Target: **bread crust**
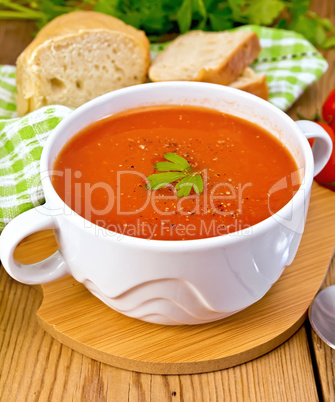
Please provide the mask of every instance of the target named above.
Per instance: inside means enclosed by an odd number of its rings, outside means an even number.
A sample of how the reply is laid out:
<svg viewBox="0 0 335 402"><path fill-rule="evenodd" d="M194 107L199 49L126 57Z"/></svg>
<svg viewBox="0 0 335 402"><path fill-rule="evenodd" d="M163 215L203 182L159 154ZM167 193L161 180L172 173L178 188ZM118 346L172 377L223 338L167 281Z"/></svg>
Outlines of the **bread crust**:
<svg viewBox="0 0 335 402"><path fill-rule="evenodd" d="M202 70L202 75L200 81L215 83L221 83L222 85L226 85L232 82L242 73L244 69L248 66L255 60L261 49L259 40L257 34L254 32L249 32L249 34L240 44L234 51L230 58L221 63L220 67L216 70Z"/></svg>
<svg viewBox="0 0 335 402"><path fill-rule="evenodd" d="M266 80L266 75L261 75L257 74L249 67L247 67L238 79L231 83L229 86L238 89L248 92L257 96L263 99L268 100L269 94L268 88Z"/></svg>
<svg viewBox="0 0 335 402"><path fill-rule="evenodd" d="M30 43L19 57L23 56L29 58L32 52L42 44L48 40L52 39L61 38L65 36L78 33L84 30L105 29L111 31L115 31L126 34L133 37L140 45L145 55L149 60L150 56L148 52L149 41L144 32L140 31L118 19L99 12L87 11L75 11L55 18L42 28L37 35L34 40Z"/></svg>
<svg viewBox="0 0 335 402"><path fill-rule="evenodd" d="M234 32L214 32L190 31L174 40L167 48L158 55L149 68L149 77L153 82L175 80L200 81L228 85L238 77L243 71L248 66L255 60L261 49L258 37L255 32L240 31ZM217 56L217 50L220 45L220 39L223 43L231 41L234 42L228 49L222 49L221 54ZM180 65L175 61L178 57L183 58L185 65ZM204 49L198 53L192 50L198 48L205 43ZM216 51L211 53L209 49L213 46ZM195 66L190 73L189 65ZM214 64L211 59L212 54L215 60ZM206 61L201 60L202 56Z"/></svg>
<svg viewBox="0 0 335 402"><path fill-rule="evenodd" d="M131 26L127 25L120 20L102 13L86 11L79 11L63 15L54 19L41 30L36 37L21 54L17 60L17 86L18 90L17 101L17 109L19 117L49 103L45 96L41 81L40 72L43 71L43 66L39 65L39 56L44 52L51 52L60 47L64 43L79 41L87 35L91 33L106 38L108 35L120 41L123 40L136 49L142 67L136 83L146 82L150 59L149 41L144 32L138 30ZM69 106L77 107L76 100L61 104ZM86 102L89 98L83 100Z"/></svg>

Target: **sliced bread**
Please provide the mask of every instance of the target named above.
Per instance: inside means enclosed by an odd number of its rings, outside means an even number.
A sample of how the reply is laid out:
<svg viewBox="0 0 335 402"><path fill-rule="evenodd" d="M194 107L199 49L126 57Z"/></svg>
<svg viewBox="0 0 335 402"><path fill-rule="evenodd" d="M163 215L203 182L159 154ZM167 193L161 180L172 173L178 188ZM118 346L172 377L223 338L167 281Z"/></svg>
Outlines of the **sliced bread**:
<svg viewBox="0 0 335 402"><path fill-rule="evenodd" d="M260 75L256 74L252 68L247 67L242 73L236 80L229 84L229 86L251 93L268 101L268 87L266 81L266 75Z"/></svg>
<svg viewBox="0 0 335 402"><path fill-rule="evenodd" d="M248 66L255 60L261 49L258 37L255 32L240 31L232 32L206 32L195 30L180 36L173 41L155 58L149 69L149 77L153 82L162 81L171 81L178 80L211 82L227 85L236 79L243 71Z"/></svg>
<svg viewBox="0 0 335 402"><path fill-rule="evenodd" d="M80 11L63 15L53 20L42 29L33 41L23 52L17 60L17 85L18 89L17 102L18 114L22 115L46 105L55 104L60 104L71 107L76 107L100 95L119 88L146 82L150 60L149 41L144 33L128 25L117 19L98 12Z"/></svg>

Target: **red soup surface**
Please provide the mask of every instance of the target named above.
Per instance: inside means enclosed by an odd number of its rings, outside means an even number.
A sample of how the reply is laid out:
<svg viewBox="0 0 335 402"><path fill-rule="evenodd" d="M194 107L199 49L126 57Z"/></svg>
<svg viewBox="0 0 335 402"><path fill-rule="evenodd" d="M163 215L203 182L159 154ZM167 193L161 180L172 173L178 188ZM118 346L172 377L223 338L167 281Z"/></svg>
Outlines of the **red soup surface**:
<svg viewBox="0 0 335 402"><path fill-rule="evenodd" d="M299 187L299 178L297 183L297 166L289 151L273 136L261 127L240 118L201 107L183 106L156 106L130 110L98 121L74 136L61 151L54 165L53 185L60 197L78 214L97 225L123 235L160 240L188 240L218 236L248 228L267 218L282 208L292 197ZM158 190L149 190L146 177L159 173L154 167L157 162L167 161L163 156L168 153L174 153L185 159L193 169L193 174L200 173L204 184L203 191L198 196L193 189L188 196L178 196L175 187L178 180ZM286 184L278 186L277 182Z"/></svg>

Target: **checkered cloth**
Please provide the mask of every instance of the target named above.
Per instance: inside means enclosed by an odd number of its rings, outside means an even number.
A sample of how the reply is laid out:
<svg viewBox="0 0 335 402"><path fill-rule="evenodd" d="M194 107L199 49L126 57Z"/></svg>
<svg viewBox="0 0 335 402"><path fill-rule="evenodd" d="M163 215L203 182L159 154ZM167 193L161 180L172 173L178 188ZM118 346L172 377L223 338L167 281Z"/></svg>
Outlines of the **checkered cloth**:
<svg viewBox="0 0 335 402"><path fill-rule="evenodd" d="M43 147L49 135L59 122L71 113L71 109L63 106L50 106L42 108L22 118L17 118L15 99L16 90L15 77L15 66L0 66L0 233L6 224L17 215L44 202L44 197L39 176L39 162ZM327 70L327 62L316 50L313 46L300 35L294 32L267 28L256 26L245 26L239 29L256 31L260 39L262 50L253 66L257 72L266 74L269 88L269 101L281 109L286 110L303 92L306 88L320 77ZM153 44L151 48L153 57L166 46Z"/></svg>

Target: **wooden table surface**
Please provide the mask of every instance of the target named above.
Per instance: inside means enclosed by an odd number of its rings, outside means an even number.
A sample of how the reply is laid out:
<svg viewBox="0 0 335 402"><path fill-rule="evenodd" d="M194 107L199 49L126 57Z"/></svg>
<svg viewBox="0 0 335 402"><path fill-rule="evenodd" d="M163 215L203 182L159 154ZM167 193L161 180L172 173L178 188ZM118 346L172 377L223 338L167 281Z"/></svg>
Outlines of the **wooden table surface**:
<svg viewBox="0 0 335 402"><path fill-rule="evenodd" d="M41 303L41 294L33 287L21 284L11 279L1 266L0 271L0 400L13 401L185 401L228 401L232 400L265 401L314 401L318 400L335 401L335 351L323 343L310 327L308 320L289 340L273 351L253 361L228 369L211 373L191 375L154 375L137 373L115 368L88 358L60 344L38 326L35 314ZM335 88L335 50L323 52L329 63L329 70L318 82L311 86L288 112L293 119L297 119L297 111L310 117L321 105L330 89ZM30 41L33 23L25 21L0 21L0 64L14 64L17 56ZM313 1L311 8L322 16L331 18L335 23L335 2L331 0ZM333 259L323 287L335 283L335 259ZM34 247L38 250L38 241Z"/></svg>

